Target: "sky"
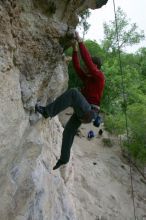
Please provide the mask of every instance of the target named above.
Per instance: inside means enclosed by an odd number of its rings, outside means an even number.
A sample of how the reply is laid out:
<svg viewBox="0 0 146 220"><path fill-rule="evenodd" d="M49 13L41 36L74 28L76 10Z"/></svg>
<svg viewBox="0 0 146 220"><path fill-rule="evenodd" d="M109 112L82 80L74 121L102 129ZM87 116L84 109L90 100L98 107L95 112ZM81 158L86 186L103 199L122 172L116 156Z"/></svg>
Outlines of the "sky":
<svg viewBox="0 0 146 220"><path fill-rule="evenodd" d="M88 23L91 24L90 29L89 28L87 35L86 33L85 39L88 39L95 40L98 42L100 42L103 38L104 34L103 33L103 24L104 22L108 23L110 20L114 20L114 13L113 0L108 0L107 4L102 7L102 8L94 10L91 10L91 14L89 18L88 19ZM140 30L144 30L146 37L146 0L138 0L140 1L134 0L115 0L116 9L119 5L121 7L123 11L127 14L127 18L131 20L129 21L132 23L136 23L139 29ZM146 48L146 40L143 41L138 45L125 48L127 52L134 52L139 48L143 46L145 46Z"/></svg>

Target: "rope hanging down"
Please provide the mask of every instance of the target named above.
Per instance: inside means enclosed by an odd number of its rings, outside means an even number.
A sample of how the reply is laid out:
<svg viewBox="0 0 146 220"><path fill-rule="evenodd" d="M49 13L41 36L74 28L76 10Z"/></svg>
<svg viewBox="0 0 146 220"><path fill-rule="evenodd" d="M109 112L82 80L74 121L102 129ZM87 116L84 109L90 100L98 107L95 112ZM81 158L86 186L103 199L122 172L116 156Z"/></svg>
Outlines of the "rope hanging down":
<svg viewBox="0 0 146 220"><path fill-rule="evenodd" d="M126 132L128 143L129 141L128 124L127 115L127 101L125 95L126 94L125 91L124 80L124 76L122 66L121 58L121 54L119 42L119 36L117 20L116 11L115 0L113 0L114 13L115 17L116 31L118 47L118 52L119 64L121 76L122 81L121 86L122 84L122 91L124 106L125 107L124 110L125 120ZM136 220L137 220L136 213L135 203L134 196L133 178L132 175L132 164L130 154L129 155L130 167L130 171L131 187L131 191L133 204L134 218Z"/></svg>

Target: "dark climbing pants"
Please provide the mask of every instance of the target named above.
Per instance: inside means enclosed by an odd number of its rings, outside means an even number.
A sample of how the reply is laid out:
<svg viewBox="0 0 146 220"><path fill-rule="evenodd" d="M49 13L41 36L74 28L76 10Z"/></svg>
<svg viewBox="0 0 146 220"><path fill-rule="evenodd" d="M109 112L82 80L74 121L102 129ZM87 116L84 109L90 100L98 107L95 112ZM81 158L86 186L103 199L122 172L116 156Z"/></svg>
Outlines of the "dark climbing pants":
<svg viewBox="0 0 146 220"><path fill-rule="evenodd" d="M76 89L70 89L57 98L55 101L50 104L46 106L46 109L48 116L53 117L62 111L69 107L71 107L74 109L74 113L73 114L67 123L64 129L62 143L61 154L60 159L65 163L69 162L70 154L71 147L73 143L74 137L78 129L81 124L81 120L80 120L84 115L87 112L91 110L91 106L90 105L82 94Z"/></svg>
<svg viewBox="0 0 146 220"><path fill-rule="evenodd" d="M74 137L76 135L77 131L81 124L81 122L78 118L76 114L74 113L69 120L66 125L63 132L62 146L61 150L61 154L60 158L63 162L67 163L68 162L70 157L70 153L71 147L73 143Z"/></svg>

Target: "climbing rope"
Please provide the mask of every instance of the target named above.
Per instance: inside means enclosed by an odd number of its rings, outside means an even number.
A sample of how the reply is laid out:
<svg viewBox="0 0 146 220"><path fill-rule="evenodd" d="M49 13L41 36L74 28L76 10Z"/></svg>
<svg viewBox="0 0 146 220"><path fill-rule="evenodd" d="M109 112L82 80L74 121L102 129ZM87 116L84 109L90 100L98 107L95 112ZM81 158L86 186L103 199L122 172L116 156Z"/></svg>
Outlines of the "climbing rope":
<svg viewBox="0 0 146 220"><path fill-rule="evenodd" d="M129 135L128 130L127 109L127 101L125 96L126 92L125 94L124 78L124 75L122 67L121 54L119 42L119 37L118 26L117 22L116 9L115 0L113 0L114 13L115 17L116 31L117 40L118 46L118 54L119 64L121 76L122 81L121 83L122 87L122 91L124 106L125 123L126 128L126 132L128 143L129 145ZM133 204L134 218L136 220L137 220L136 213L135 203L134 194L133 180L132 171L132 165L130 153L129 153L128 157L129 155L130 169L130 173L131 187L131 191Z"/></svg>

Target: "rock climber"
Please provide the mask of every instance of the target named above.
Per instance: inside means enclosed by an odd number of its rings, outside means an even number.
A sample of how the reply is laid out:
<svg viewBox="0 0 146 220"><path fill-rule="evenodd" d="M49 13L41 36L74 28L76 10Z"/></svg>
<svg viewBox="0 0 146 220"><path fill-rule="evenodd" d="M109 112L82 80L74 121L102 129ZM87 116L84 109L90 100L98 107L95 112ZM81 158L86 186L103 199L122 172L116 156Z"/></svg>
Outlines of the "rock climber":
<svg viewBox="0 0 146 220"><path fill-rule="evenodd" d="M92 122L97 128L100 124L99 107L103 92L105 82L104 73L100 70L102 65L100 57L91 57L88 51L84 45L78 33L79 32L75 32L75 38L72 44L73 49L72 58L73 64L76 72L82 81L84 86L80 91L75 88L70 89L65 92L54 101L46 106L44 107L36 104L35 111L40 113L44 118L53 117L62 111L69 107L73 108L74 112L64 128L62 142L61 153L60 158L57 162L53 169L54 170L60 167L60 166L69 162L70 156L71 147L73 143L74 137L76 134L78 129L82 123L88 123ZM81 57L84 62L84 68L81 69L78 56L78 46L80 51Z"/></svg>

